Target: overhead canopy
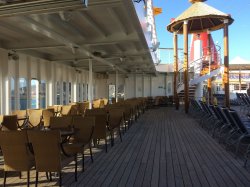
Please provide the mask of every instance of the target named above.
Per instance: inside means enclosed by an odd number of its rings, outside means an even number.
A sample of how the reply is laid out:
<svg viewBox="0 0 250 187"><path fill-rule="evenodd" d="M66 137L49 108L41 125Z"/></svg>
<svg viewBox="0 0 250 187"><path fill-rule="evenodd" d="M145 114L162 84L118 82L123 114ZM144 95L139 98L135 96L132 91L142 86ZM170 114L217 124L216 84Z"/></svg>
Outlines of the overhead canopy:
<svg viewBox="0 0 250 187"><path fill-rule="evenodd" d="M188 32L191 33L197 33L207 31L208 29L212 31L220 29L224 26L224 20L228 20L229 25L230 24L234 21L231 17L231 16L220 11L204 3L205 2L194 1L192 5L185 11L175 19L167 26L167 30L171 32L177 32L180 34L184 33L183 32L183 25L184 21L188 20Z"/></svg>
<svg viewBox="0 0 250 187"><path fill-rule="evenodd" d="M89 59L93 58L93 71L100 73L113 72L117 70L124 73L131 73L136 72L155 74L155 66L134 6L133 1L115 0L92 0L87 4L82 0L26 0L4 1L2 0L0 4L0 47L14 52L27 54L54 62L62 63L80 69L88 69Z"/></svg>

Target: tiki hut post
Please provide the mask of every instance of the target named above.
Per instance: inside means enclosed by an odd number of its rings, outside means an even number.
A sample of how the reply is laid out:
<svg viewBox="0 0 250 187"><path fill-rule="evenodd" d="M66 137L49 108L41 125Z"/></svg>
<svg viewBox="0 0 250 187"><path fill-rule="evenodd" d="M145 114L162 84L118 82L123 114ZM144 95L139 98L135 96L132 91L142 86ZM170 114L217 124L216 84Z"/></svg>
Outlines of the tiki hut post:
<svg viewBox="0 0 250 187"><path fill-rule="evenodd" d="M211 34L209 30L207 31L208 35L208 49L209 65L209 75L211 71L211 64L212 60L211 51ZM212 94L211 85L212 79L210 78L209 77L207 86L208 88L208 104L211 104L212 98Z"/></svg>
<svg viewBox="0 0 250 187"><path fill-rule="evenodd" d="M188 62L188 22L189 21L185 20L183 25L183 29L184 45L184 65L183 63L184 67L184 95L185 113L188 113L189 105L189 92L188 75L188 65L189 67Z"/></svg>
<svg viewBox="0 0 250 187"><path fill-rule="evenodd" d="M225 19L224 22L224 76L223 80L225 92L225 106L229 108L230 106L229 89L229 47L228 30L228 23L229 23L227 19Z"/></svg>
<svg viewBox="0 0 250 187"><path fill-rule="evenodd" d="M174 97L176 110L180 109L179 108L179 100L177 90L177 86L178 70L178 36L176 32L174 32L173 43L174 43L173 47L174 45Z"/></svg>

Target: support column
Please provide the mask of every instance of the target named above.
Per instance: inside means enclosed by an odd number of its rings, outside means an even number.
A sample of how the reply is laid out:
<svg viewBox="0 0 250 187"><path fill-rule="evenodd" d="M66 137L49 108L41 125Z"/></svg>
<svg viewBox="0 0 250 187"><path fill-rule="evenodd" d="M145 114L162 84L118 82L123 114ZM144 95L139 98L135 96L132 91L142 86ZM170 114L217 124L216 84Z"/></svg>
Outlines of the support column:
<svg viewBox="0 0 250 187"><path fill-rule="evenodd" d="M210 31L206 32L208 33L208 49L209 65L209 75L211 72L211 65L212 61L211 46L211 35ZM211 84L212 86L211 82L212 84L212 78L209 78L208 81L208 86L207 84L208 92L208 104L211 104L213 100L212 99L212 92L211 88L212 90Z"/></svg>
<svg viewBox="0 0 250 187"><path fill-rule="evenodd" d="M118 101L118 72L116 69L115 80L115 98L117 104Z"/></svg>
<svg viewBox="0 0 250 187"><path fill-rule="evenodd" d="M150 75L150 80L149 78L150 82L150 95L152 98L152 75Z"/></svg>
<svg viewBox="0 0 250 187"><path fill-rule="evenodd" d="M5 50L0 49L0 65L1 69L0 74L0 94L1 99L0 108L0 114L9 114L10 100L10 92L9 75L9 69L8 56L8 52Z"/></svg>
<svg viewBox="0 0 250 187"><path fill-rule="evenodd" d="M144 81L144 72L142 75L142 97L145 97L144 88L145 90Z"/></svg>
<svg viewBox="0 0 250 187"><path fill-rule="evenodd" d="M242 83L241 78L241 67L239 70L239 90L241 93L241 81Z"/></svg>
<svg viewBox="0 0 250 187"><path fill-rule="evenodd" d="M188 75L188 65L189 67L188 62L188 21L184 21L183 28L184 44L184 92L185 96L184 94L185 109L185 113L188 113L189 105L189 92Z"/></svg>
<svg viewBox="0 0 250 187"><path fill-rule="evenodd" d="M177 87L178 71L178 37L176 32L174 32L174 40L173 38L174 46L174 86L173 84L174 90L174 99L176 110L180 109L179 108L179 100L177 91Z"/></svg>
<svg viewBox="0 0 250 187"><path fill-rule="evenodd" d="M18 110L20 109L20 95L19 80L20 75L19 72L20 72L19 69L20 69L19 66L19 59L18 59L16 60L15 61L15 90L14 88L15 92L15 109Z"/></svg>
<svg viewBox="0 0 250 187"><path fill-rule="evenodd" d="M89 107L91 109L92 109L93 95L93 74L92 59L89 59L89 78L88 91Z"/></svg>
<svg viewBox="0 0 250 187"><path fill-rule="evenodd" d="M228 30L228 20L224 20L224 25L225 23L224 28L224 72L223 81L225 92L225 100L224 105L229 108L230 108L230 104L229 89L229 47Z"/></svg>
<svg viewBox="0 0 250 187"><path fill-rule="evenodd" d="M136 77L136 73L134 76L134 98L138 97L137 96L137 90Z"/></svg>

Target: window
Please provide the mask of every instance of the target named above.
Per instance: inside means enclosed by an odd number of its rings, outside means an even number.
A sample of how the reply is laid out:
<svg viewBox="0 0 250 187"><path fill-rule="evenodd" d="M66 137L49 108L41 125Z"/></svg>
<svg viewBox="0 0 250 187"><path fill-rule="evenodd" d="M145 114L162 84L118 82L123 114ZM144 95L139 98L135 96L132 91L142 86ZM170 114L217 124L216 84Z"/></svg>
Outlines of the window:
<svg viewBox="0 0 250 187"><path fill-rule="evenodd" d="M60 93L61 91L60 82L56 82L56 104L58 105L62 104L60 102Z"/></svg>
<svg viewBox="0 0 250 187"><path fill-rule="evenodd" d="M31 108L34 109L39 108L39 81L36 79L32 79L31 82Z"/></svg>
<svg viewBox="0 0 250 187"><path fill-rule="evenodd" d="M27 95L28 97L27 90L27 82L25 78L20 78L19 81L19 89L20 105L20 109L23 110L27 109Z"/></svg>
<svg viewBox="0 0 250 187"><path fill-rule="evenodd" d="M72 95L71 97L72 93L72 86L71 82L67 83L69 84L69 92L68 99L69 103L71 103Z"/></svg>
<svg viewBox="0 0 250 187"><path fill-rule="evenodd" d="M115 98L116 86L114 85L109 85L109 103L114 103L115 102Z"/></svg>
<svg viewBox="0 0 250 187"><path fill-rule="evenodd" d="M40 108L46 108L46 82L43 80L41 80L40 87L39 96L40 100L39 98L40 102Z"/></svg>
<svg viewBox="0 0 250 187"><path fill-rule="evenodd" d="M66 89L67 85L66 87L66 82L63 82L63 105L66 105Z"/></svg>
<svg viewBox="0 0 250 187"><path fill-rule="evenodd" d="M10 93L11 99L10 97L11 101L11 110L15 110L15 100L16 102L15 93L15 80L12 76L10 82L10 89L11 95Z"/></svg>
<svg viewBox="0 0 250 187"><path fill-rule="evenodd" d="M168 82L167 87L167 91L168 95L172 95L172 83L170 82Z"/></svg>

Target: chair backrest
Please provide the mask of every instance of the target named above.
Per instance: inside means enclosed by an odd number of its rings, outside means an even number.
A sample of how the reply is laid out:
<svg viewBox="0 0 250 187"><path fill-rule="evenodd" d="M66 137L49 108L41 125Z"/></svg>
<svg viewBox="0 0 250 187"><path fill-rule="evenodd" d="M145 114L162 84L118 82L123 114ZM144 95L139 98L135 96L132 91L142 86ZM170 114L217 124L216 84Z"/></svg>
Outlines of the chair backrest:
<svg viewBox="0 0 250 187"><path fill-rule="evenodd" d="M95 117L95 126L93 134L93 138L95 139L96 138L106 138L107 122L107 114L105 110L106 109L93 109L91 110L86 110L86 114L85 115L86 117L90 116Z"/></svg>
<svg viewBox="0 0 250 187"><path fill-rule="evenodd" d="M95 100L93 100L93 104L92 102L93 105L93 108L100 108L100 106L101 100L99 99Z"/></svg>
<svg viewBox="0 0 250 187"><path fill-rule="evenodd" d="M16 111L12 111L12 115L17 115L17 117L26 117L27 115L27 111L25 110L14 110Z"/></svg>
<svg viewBox="0 0 250 187"><path fill-rule="evenodd" d="M54 109L55 108L51 108L43 110L42 117L43 115L43 123L44 127L49 127L50 125L50 118L55 116Z"/></svg>
<svg viewBox="0 0 250 187"><path fill-rule="evenodd" d="M73 105L63 105L61 109L61 115L64 116L70 115L71 110L72 106Z"/></svg>
<svg viewBox="0 0 250 187"><path fill-rule="evenodd" d="M83 102L85 109L89 109L90 105L89 107L90 103L89 101L85 101Z"/></svg>
<svg viewBox="0 0 250 187"><path fill-rule="evenodd" d="M32 145L34 153L36 166L36 171L39 172L60 172L62 168L61 157L61 146L60 148L61 140L60 130L55 130L41 131L35 130L33 131L27 131L28 135L28 139L29 141Z"/></svg>
<svg viewBox="0 0 250 187"><path fill-rule="evenodd" d="M83 102L79 102L81 103L78 103L78 106L79 114L84 115L85 114L85 110L86 110L85 106Z"/></svg>
<svg viewBox="0 0 250 187"><path fill-rule="evenodd" d="M28 147L28 140L26 131L4 131L0 132L0 147L1 147L4 159L4 170L7 171L27 171L31 169L34 164L32 155Z"/></svg>
<svg viewBox="0 0 250 187"><path fill-rule="evenodd" d="M50 128L53 129L70 129L72 126L72 116L63 116L59 117L51 117L50 120Z"/></svg>
<svg viewBox="0 0 250 187"><path fill-rule="evenodd" d="M109 116L108 120L109 128L112 129L116 128L120 128L121 122L122 122L124 118L124 114L125 110L124 109L120 107L121 108L111 108L109 111Z"/></svg>
<svg viewBox="0 0 250 187"><path fill-rule="evenodd" d="M229 123L229 122L224 115L221 108L217 106L214 107L214 108L216 112L217 112L220 117L220 118L223 122L224 123L226 124Z"/></svg>
<svg viewBox="0 0 250 187"><path fill-rule="evenodd" d="M223 108L221 108L223 112L225 117L229 123L232 127L233 128L237 130L238 128L238 127L235 121L230 114L230 109L222 107Z"/></svg>
<svg viewBox="0 0 250 187"><path fill-rule="evenodd" d="M108 99L106 98L101 99L104 101L104 102L105 107L108 103Z"/></svg>
<svg viewBox="0 0 250 187"><path fill-rule="evenodd" d="M75 129L75 134L74 136L75 140L81 142L85 144L89 143L91 141L95 125L95 117L88 116L88 117L77 116L73 118L73 125Z"/></svg>
<svg viewBox="0 0 250 187"><path fill-rule="evenodd" d="M71 111L70 110L70 115L78 115L79 111L78 113L79 109L78 111L78 105L76 104L72 104Z"/></svg>
<svg viewBox="0 0 250 187"><path fill-rule="evenodd" d="M27 113L29 117L29 123L32 127L36 127L40 125L41 123L42 115L42 111L44 110L40 109L30 109L26 111L28 112Z"/></svg>
<svg viewBox="0 0 250 187"><path fill-rule="evenodd" d="M2 131L11 131L15 130L13 131L17 130L18 126L17 115L5 115L3 116L2 127Z"/></svg>
<svg viewBox="0 0 250 187"><path fill-rule="evenodd" d="M244 133L248 133L247 129L240 118L237 112L233 110L230 110L229 112L236 123L236 124L243 134Z"/></svg>
<svg viewBox="0 0 250 187"><path fill-rule="evenodd" d="M104 108L105 107L104 100L105 99L101 99L100 102L99 108Z"/></svg>

